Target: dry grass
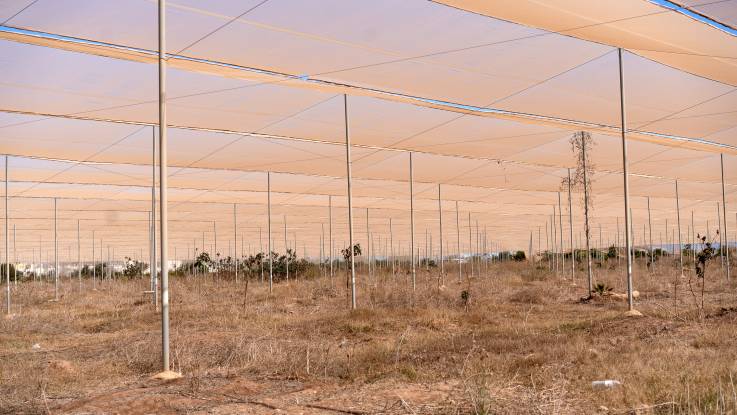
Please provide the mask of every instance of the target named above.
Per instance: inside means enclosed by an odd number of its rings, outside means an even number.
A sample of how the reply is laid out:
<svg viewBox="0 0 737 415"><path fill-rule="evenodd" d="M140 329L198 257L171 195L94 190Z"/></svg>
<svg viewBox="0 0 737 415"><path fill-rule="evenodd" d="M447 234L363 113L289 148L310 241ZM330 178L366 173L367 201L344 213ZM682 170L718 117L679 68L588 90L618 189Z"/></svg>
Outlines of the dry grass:
<svg viewBox="0 0 737 415"><path fill-rule="evenodd" d="M707 277L705 311L699 311L685 280L680 282L677 313L673 296L674 268L661 266L653 276L637 268L635 285L641 294L637 307L646 317L622 317L626 304L605 298L582 304L584 272L578 271L577 284L526 264L493 265L486 274L470 281L470 305L467 310L459 294L469 286L450 273L442 290L436 287L436 274L420 272L413 307L407 276L360 277L358 311L348 312L344 277L277 284L271 297L264 286L252 281L244 306L244 285L225 280L172 278L172 365L186 376L174 382L160 383L147 379L159 369L159 318L142 294L146 281L103 282L97 291L77 292L77 284L66 281L60 303L47 302L53 292L48 284L24 283L15 290L16 317L0 322L0 413L271 413L277 408L287 413L578 413L734 413L737 409L737 350L733 343L737 313L726 309L734 305L735 285L724 282L717 263ZM604 267L596 269L596 279L623 291L622 272ZM610 390L592 390L591 380L616 379L624 385Z"/></svg>

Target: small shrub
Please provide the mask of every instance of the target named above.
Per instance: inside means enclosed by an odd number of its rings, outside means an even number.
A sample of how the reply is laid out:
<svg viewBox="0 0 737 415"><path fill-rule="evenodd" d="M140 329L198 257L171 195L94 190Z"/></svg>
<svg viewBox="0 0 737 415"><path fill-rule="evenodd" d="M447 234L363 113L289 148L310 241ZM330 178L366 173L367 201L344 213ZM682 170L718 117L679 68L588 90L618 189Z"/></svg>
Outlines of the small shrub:
<svg viewBox="0 0 737 415"><path fill-rule="evenodd" d="M609 286L605 283L598 282L593 285L593 294L595 294L601 296L609 295L613 290L613 289L614 288Z"/></svg>

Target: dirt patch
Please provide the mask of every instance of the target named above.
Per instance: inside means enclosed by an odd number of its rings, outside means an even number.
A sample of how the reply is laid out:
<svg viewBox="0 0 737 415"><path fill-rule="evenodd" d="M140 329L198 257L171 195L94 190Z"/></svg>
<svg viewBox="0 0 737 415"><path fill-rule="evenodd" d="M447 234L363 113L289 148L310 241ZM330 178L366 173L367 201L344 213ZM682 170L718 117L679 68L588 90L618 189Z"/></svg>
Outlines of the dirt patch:
<svg viewBox="0 0 737 415"><path fill-rule="evenodd" d="M66 374L71 374L76 371L74 366L71 362L64 360L53 360L48 362L48 366L49 370L54 371L60 372Z"/></svg>

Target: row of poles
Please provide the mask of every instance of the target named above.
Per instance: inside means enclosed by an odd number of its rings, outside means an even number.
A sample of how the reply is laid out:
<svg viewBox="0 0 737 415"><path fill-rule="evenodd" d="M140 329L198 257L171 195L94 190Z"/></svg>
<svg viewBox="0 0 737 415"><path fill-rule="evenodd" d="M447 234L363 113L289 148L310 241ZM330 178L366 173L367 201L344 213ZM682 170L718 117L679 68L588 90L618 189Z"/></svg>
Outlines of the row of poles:
<svg viewBox="0 0 737 415"><path fill-rule="evenodd" d="M559 191L558 196L558 210L554 207L550 222L546 223L545 237L546 241L546 249L555 260L550 262L551 270L562 271L566 269L565 246L563 234L563 210L561 204ZM485 258L489 253L487 246L487 235L485 227L480 232L477 219L476 224L476 249L473 248L473 224L471 218L471 212L468 212L468 252L471 257L483 255ZM366 207L366 241L368 241L367 260L364 261L370 275L372 265L376 267L377 261L375 257L377 249L375 245L374 234L371 229L369 219L370 209ZM651 260L654 254L653 233L650 206L650 198L646 196L647 208L647 222L643 224L642 245L648 249ZM240 258L231 251L231 241L234 250L238 251L238 226L237 209L238 205L234 203L232 207L233 221L233 240L228 240L229 258L236 261L235 278L237 283L240 269L237 265ZM423 260L427 260L434 257L434 250L432 246L432 235L425 228L425 253L424 258L419 248L413 251L417 253L416 266ZM389 218L389 231L388 236L385 240L386 248L383 254L378 254L387 258L387 265L392 261L388 258L394 258L397 253L394 248L392 218ZM676 241L679 247L683 245L682 241L676 234L675 229L670 238L670 229L667 218L665 222L666 236L664 246L661 232L660 247L671 247L675 251ZM602 238L602 224L598 223L599 237L599 243L597 247L591 249L600 250L609 246L619 247L620 230L619 221L617 217L616 242L608 239L605 244ZM77 250L77 270L81 269L82 264L81 257L81 243L80 220L76 219L76 225L77 234L76 240ZM328 196L329 238L330 250L333 251L332 220L332 196ZM721 241L723 233L721 204L717 203L717 215L718 233ZM218 256L220 255L218 250L217 221L211 221L214 238L212 247ZM695 241L695 227L693 223L694 210L691 210L692 223L688 230L689 240L692 246L696 246ZM456 201L456 239L460 244L460 211ZM676 190L675 197L678 219L676 223L680 225L680 201L678 189L678 182L676 181ZM92 264L96 266L95 251L96 245L95 230L92 230ZM288 251L290 247L287 231L286 214L284 220L284 246ZM324 263L323 252L326 251L323 242L325 238L323 224L323 234L320 241L320 264ZM16 259L12 262L17 264L16 242L16 226L13 224L13 255ZM580 241L584 239L579 235L578 244L573 238L569 239L572 252L582 245ZM538 252L542 253L541 243L542 239L541 232L541 227L538 227ZM575 279L575 256L571 261L571 277ZM569 230L573 231L572 212L569 210ZM205 232L203 232L201 243L203 252L205 252ZM531 259L535 257L535 253L532 248L532 236L529 251ZM457 245L458 258L461 258L463 250L461 246ZM298 246L295 232L292 248L296 250ZM151 231L154 227L149 211L149 228ZM155 234L151 233L149 242L153 247ZM176 245L174 263L178 263L181 258L176 255ZM243 257L243 236L241 232L241 252ZM101 253L104 248L103 239L100 240ZM197 256L195 248L193 256L188 258L195 260ZM259 240L262 241L261 234L261 228L258 228ZM403 256L400 243L398 256ZM707 234L709 234L709 220L706 224ZM69 249L68 261L73 257ZM635 233L633 228L633 250L635 244L634 237ZM109 253L111 245L108 245L108 258L111 258ZM193 246L197 247L198 241L194 240ZM249 254L253 253L249 244ZM437 257L437 263L441 263L441 259ZM113 247L113 259L116 248ZM569 201L569 209L573 207ZM263 252L263 244L259 249ZM377 250L381 252L381 244ZM305 248L305 258L307 258L306 247ZM329 259L332 261L332 251ZM428 250L428 236L430 245ZM189 245L186 251L190 252ZM71 249L71 244L66 246ZM380 259L377 264L382 264ZM39 253L43 250L39 247ZM725 246L724 242L719 245ZM571 198L571 193L569 193L569 199ZM142 258L143 254L137 257ZM270 188L268 193L270 197ZM444 244L447 245L447 239Z"/></svg>
<svg viewBox="0 0 737 415"><path fill-rule="evenodd" d="M726 270L726 279L730 280L731 272L726 209L726 186L724 176L724 155L720 154L721 196L722 200L721 205L717 202L717 216L720 253L722 264ZM555 257L555 267L558 271L558 254L563 254L563 224L561 200L561 195L558 191L558 198L557 221L555 205L553 205L553 213L546 225L546 239ZM683 246L681 226L681 212L678 181L676 178L674 184L676 208L677 240L681 273L683 273ZM569 241L571 252L571 279L575 278L575 247L573 235L573 226L570 173L568 168L568 191ZM652 221L650 205L650 197L646 197L647 207L647 228L643 227L643 245L647 246L651 262L654 267L654 247L652 233ZM690 230L691 249L695 257L696 247L694 213L692 209ZM592 288L591 258L589 253L587 257L587 268L589 287L590 292ZM619 218L617 218L616 239L614 246L619 247ZM666 218L666 244L674 248L676 241L668 242L668 227ZM531 232L530 237L529 254L533 257L532 241L533 237ZM634 240L634 226L630 218L630 226L626 228L631 232ZM538 252L542 252L540 247L541 235L538 227ZM601 225L599 225L599 249L603 248L601 240ZM590 253L589 238L586 238L586 251ZM711 238L707 219L707 238ZM588 203L588 199L585 195L583 203ZM632 208L627 210L632 217ZM629 250L634 250L634 242ZM586 159L584 146L584 165ZM586 193L587 185L583 187ZM661 233L661 248L663 246Z"/></svg>
<svg viewBox="0 0 737 415"><path fill-rule="evenodd" d="M160 258L156 258L156 232L155 225L151 225L151 284L150 289L154 304L160 297L162 366L164 371L170 371L170 324L168 236L167 152L166 69L166 21L165 16L166 0L158 0L158 120L159 134L158 139L159 155L158 160L159 186L159 246ZM626 113L625 109L624 80L622 64L622 50L618 49L621 133L623 176L627 290L629 310L634 310L632 273L631 228L631 219L629 193ZM352 194L352 167L347 95L343 94L344 112L347 188L350 285L351 297L351 310L357 307L353 217ZM412 152L409 156L410 224L410 261L412 288L416 288L414 212L414 198ZM441 188L438 183L439 226L440 236L440 285L444 274L442 221ZM156 144L154 140L154 154L152 162L153 183L152 190L152 224L156 223L156 160L155 151ZM267 171L268 205L268 252L271 252L272 231L271 222L271 174ZM56 199L54 199L55 267L55 295L58 296L58 263L56 236ZM7 298L8 313L10 311L10 269L6 266ZM273 291L273 261L269 254L269 292ZM8 210L7 166L6 161L5 205L6 217ZM6 219L5 249L8 258L8 223ZM160 288L157 283L155 264L160 264ZM332 242L332 202L330 198L330 233ZM462 278L462 270L459 257L458 276ZM330 266L332 275L333 260L331 248ZM460 233L457 234L457 242L460 247ZM457 212L456 219L458 227L460 219ZM724 187L722 187L722 196L724 202ZM234 206L234 219L236 214ZM589 248L587 239L587 252Z"/></svg>

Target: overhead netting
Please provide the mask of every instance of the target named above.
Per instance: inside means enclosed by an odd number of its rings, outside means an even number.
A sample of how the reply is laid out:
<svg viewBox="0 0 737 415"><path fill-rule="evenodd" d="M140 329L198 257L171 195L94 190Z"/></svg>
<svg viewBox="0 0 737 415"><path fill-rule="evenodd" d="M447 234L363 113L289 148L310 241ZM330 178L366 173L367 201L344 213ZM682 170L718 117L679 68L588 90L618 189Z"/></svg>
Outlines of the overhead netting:
<svg viewBox="0 0 737 415"><path fill-rule="evenodd" d="M565 248L582 247L583 217L579 188L572 195L573 237L571 242L567 190L562 181L576 164L569 140L576 130L591 131L595 143L589 155L594 167L592 230L594 246L623 245L624 234L619 79L616 45L627 48L623 61L628 126L631 205L635 245L677 243L676 178L679 186L682 243L721 224L717 211L721 198L720 153L724 153L728 231L735 232L737 97L735 90L736 37L675 11L647 1L595 3L573 1L553 8L532 2L491 2L476 10L477 2L375 1L179 1L167 1L170 256L179 260L193 256L195 248L237 256L267 249L267 172L271 172L272 249L283 252L285 244L312 259L337 253L348 241L345 151L346 118L352 144L355 239L379 256L410 254L409 152L413 154L415 205L415 247L421 255L439 255L441 210L444 254L520 249L549 250L553 237ZM59 254L66 260L76 261L78 224L83 258L91 259L94 240L98 254L147 258L154 144L157 137L156 1L18 1L0 4L2 77L0 81L0 153L9 154L10 225L17 228L12 247L23 261L47 260L53 249L53 198L57 199ZM728 20L730 8L694 2L694 10ZM331 204L333 247L328 244Z"/></svg>

